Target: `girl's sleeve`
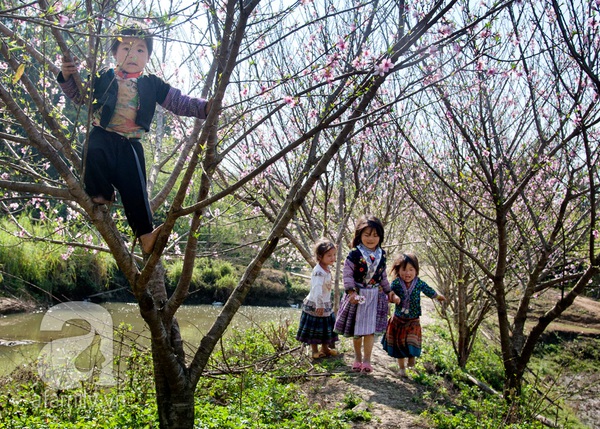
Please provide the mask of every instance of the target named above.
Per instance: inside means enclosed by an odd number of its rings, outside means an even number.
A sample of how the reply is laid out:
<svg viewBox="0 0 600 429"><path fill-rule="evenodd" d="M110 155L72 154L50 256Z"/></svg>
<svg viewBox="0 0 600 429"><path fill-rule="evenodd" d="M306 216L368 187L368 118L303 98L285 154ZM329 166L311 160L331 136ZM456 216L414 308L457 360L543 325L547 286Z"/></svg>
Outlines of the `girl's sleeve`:
<svg viewBox="0 0 600 429"><path fill-rule="evenodd" d="M431 287L426 283L423 281L421 281L422 285L422 289L421 287L423 293L430 298L434 298L437 296L437 292Z"/></svg>
<svg viewBox="0 0 600 429"><path fill-rule="evenodd" d="M384 292L388 294L391 290L390 284L387 276L387 272L384 270L382 274L380 284Z"/></svg>
<svg viewBox="0 0 600 429"><path fill-rule="evenodd" d="M325 308L323 297L323 286L325 278L321 272L316 272L312 274L311 283L311 294L315 299L316 304L316 308Z"/></svg>
<svg viewBox="0 0 600 429"><path fill-rule="evenodd" d="M345 261L343 269L343 283L345 291L355 290L354 271L355 265L348 257Z"/></svg>
<svg viewBox="0 0 600 429"><path fill-rule="evenodd" d="M195 118L205 119L207 116L206 108L207 100L183 95L180 90L170 87L170 88L164 100L161 104L161 106L179 116L197 117Z"/></svg>

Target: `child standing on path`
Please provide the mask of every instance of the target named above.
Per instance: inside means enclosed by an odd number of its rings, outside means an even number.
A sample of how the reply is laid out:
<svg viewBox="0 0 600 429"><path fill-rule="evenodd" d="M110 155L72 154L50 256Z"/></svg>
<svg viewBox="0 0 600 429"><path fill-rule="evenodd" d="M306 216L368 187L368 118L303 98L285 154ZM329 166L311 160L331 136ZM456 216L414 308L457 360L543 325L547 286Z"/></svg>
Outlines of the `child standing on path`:
<svg viewBox="0 0 600 429"><path fill-rule="evenodd" d="M352 371L369 373L373 370L370 362L374 340L374 333L384 333L388 314L388 302L400 302L398 297L392 292L387 278L385 252L381 247L384 237L383 223L378 218L371 216L362 216L357 222L353 242L353 246L346 259L343 271L343 280L345 293L341 300L338 315L335 326L335 331L347 337L353 337L353 343L355 354L355 359L352 367Z"/></svg>
<svg viewBox="0 0 600 429"><path fill-rule="evenodd" d="M421 310L420 297L421 291L430 298L434 298L441 302L445 300L444 296L438 293L418 277L419 271L418 257L411 253L401 255L396 258L390 271L394 278L391 287L402 302L396 304L393 318L389 321L386 333L382 339L383 348L391 356L397 358L400 376L406 377L406 367L414 367L416 357L421 356L422 334L420 322Z"/></svg>
<svg viewBox="0 0 600 429"><path fill-rule="evenodd" d="M115 69L102 69L93 79L93 128L90 133L85 162L84 182L86 191L96 205L108 204L114 201L114 187L119 191L129 225L140 242L143 253L152 253L160 227L153 229L152 216L147 195L144 151L140 139L150 128L157 104L178 115L205 119L210 109L210 104L207 100L185 96L158 77L144 72L153 48L153 39L151 34L141 26L135 25L122 29L112 42L111 51L116 61ZM73 60L64 58L57 80L65 95L79 106L85 101L72 76L77 70L77 65Z"/></svg>
<svg viewBox="0 0 600 429"><path fill-rule="evenodd" d="M317 262L312 272L310 293L303 302L300 323L296 338L300 342L311 345L313 359L337 355L337 351L332 348L338 340L338 336L333 331L335 320L332 308L331 295L331 279L330 266L336 262L336 247L329 239L321 239L315 243L314 252ZM321 344L321 350L318 349Z"/></svg>

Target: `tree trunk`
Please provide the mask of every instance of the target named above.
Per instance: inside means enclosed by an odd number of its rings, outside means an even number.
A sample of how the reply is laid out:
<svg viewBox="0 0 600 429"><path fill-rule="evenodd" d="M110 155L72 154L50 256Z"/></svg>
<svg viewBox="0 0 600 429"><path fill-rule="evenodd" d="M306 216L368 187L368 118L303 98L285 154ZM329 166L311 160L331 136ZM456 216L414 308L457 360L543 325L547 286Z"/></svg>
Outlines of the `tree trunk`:
<svg viewBox="0 0 600 429"><path fill-rule="evenodd" d="M460 368L465 369L468 358L468 346L467 311L467 285L464 281L465 275L464 273L465 259L464 253L460 251L459 256L457 277L458 281L457 289L458 299L458 363ZM460 245L464 247L464 231L461 230Z"/></svg>
<svg viewBox="0 0 600 429"><path fill-rule="evenodd" d="M165 284L166 271L160 259L148 282L148 295L142 294L137 297L140 304L141 315L147 323L152 334L151 339L152 355L159 425L160 429L192 429L194 424L194 401L195 383L190 382L189 373L185 363L185 353L183 347L183 342L177 319L170 313L164 311L167 295Z"/></svg>
<svg viewBox="0 0 600 429"><path fill-rule="evenodd" d="M167 374L162 370L161 361L155 353L154 342L153 340L153 355L155 386L156 390L157 409L159 421L159 427L162 429L193 429L194 423L194 395L195 387L188 382L183 386L178 386L177 392L171 388Z"/></svg>

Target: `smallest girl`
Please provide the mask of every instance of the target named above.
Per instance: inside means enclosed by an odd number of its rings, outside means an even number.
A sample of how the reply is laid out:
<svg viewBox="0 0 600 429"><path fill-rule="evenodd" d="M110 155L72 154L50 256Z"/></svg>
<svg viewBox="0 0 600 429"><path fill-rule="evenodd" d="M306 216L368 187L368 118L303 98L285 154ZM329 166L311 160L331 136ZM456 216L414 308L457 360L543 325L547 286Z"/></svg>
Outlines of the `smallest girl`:
<svg viewBox="0 0 600 429"><path fill-rule="evenodd" d="M318 263L314 267L311 277L311 289L308 296L303 301L300 323L296 338L300 342L311 345L313 359L331 356L339 354L333 348L338 340L338 335L333 332L335 321L331 301L332 279L329 267L336 262L336 247L330 240L322 238L316 242L314 248L314 254Z"/></svg>
<svg viewBox="0 0 600 429"><path fill-rule="evenodd" d="M390 272L394 279L390 287L400 299L400 303L396 304L393 318L389 321L386 332L381 341L384 349L390 356L397 358L400 376L406 377L406 367L414 367L416 357L421 356L422 334L419 316L421 315L420 293L423 292L426 296L436 299L441 302L445 300L444 296L438 293L426 283L418 277L419 271L419 263L415 254L407 253L399 256L395 259Z"/></svg>

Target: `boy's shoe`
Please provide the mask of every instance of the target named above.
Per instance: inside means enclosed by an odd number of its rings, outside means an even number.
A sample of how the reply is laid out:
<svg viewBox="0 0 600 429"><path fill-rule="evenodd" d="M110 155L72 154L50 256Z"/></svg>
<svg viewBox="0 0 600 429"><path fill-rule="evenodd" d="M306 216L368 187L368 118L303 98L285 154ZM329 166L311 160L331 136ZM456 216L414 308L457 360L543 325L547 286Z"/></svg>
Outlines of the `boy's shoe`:
<svg viewBox="0 0 600 429"><path fill-rule="evenodd" d="M405 368L399 368L397 373L398 375L399 376L403 378L407 378L408 376Z"/></svg>
<svg viewBox="0 0 600 429"><path fill-rule="evenodd" d="M318 352L316 352L312 353L312 355L313 359L317 359L325 357L327 355L324 352L320 351Z"/></svg>
<svg viewBox="0 0 600 429"><path fill-rule="evenodd" d="M325 351L322 352L327 356L337 356L338 354L337 350L333 349L329 349Z"/></svg>

